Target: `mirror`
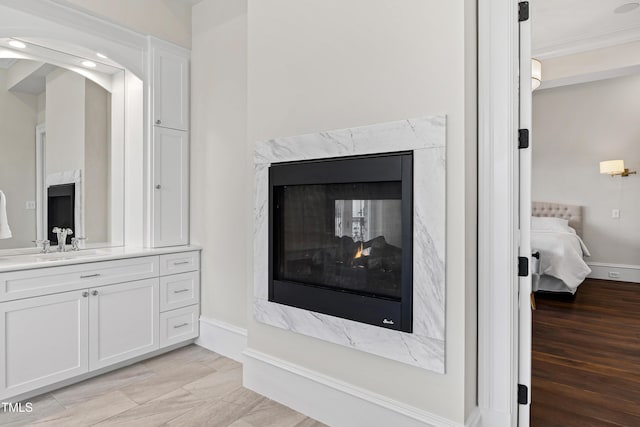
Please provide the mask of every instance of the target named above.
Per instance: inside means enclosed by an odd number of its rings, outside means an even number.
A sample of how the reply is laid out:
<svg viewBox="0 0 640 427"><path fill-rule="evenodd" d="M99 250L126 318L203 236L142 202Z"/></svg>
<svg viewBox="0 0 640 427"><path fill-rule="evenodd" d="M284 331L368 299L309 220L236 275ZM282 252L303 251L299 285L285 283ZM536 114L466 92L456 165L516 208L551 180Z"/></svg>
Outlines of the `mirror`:
<svg viewBox="0 0 640 427"><path fill-rule="evenodd" d="M0 202L0 223L6 210L6 223L0 226L12 232L0 234L0 252L35 246L33 241L48 239L53 247L58 244L56 235L51 231L55 227L70 228L74 232L65 239L68 245L73 237L82 239L81 247L119 246L123 244L124 134L124 70L95 58L81 58L20 40L0 39L0 190L4 195L4 208Z"/></svg>

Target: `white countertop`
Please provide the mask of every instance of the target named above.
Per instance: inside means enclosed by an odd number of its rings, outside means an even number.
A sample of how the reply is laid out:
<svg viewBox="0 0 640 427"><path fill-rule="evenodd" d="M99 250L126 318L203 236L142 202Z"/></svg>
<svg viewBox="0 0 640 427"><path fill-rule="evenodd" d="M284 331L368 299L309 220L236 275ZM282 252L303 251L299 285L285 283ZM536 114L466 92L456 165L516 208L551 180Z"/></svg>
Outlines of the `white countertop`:
<svg viewBox="0 0 640 427"><path fill-rule="evenodd" d="M54 252L47 254L38 253L14 255L4 255L0 256L0 273L4 272L70 265L146 256L150 256L192 251L203 249L201 247L193 245L186 246L179 246L159 248L119 247L92 249L81 250L76 252L72 251L62 253Z"/></svg>

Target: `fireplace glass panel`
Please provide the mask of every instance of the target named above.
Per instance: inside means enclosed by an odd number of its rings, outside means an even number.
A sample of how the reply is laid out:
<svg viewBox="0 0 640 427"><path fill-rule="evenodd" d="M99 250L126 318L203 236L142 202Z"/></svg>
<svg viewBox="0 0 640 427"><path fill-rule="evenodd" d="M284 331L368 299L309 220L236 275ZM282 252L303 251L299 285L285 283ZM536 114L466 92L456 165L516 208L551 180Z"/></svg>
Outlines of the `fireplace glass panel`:
<svg viewBox="0 0 640 427"><path fill-rule="evenodd" d="M343 291L397 300L401 299L402 266L402 182L396 181L341 184L290 185L273 188L276 202L275 235L276 260L273 279L309 284Z"/></svg>

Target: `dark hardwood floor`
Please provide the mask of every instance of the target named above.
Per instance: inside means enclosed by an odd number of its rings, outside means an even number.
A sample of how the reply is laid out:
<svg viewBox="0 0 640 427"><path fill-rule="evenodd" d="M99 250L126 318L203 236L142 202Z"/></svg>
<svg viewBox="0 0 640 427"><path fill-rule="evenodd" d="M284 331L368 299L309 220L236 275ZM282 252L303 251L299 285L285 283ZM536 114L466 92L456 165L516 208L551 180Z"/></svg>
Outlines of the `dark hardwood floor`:
<svg viewBox="0 0 640 427"><path fill-rule="evenodd" d="M587 279L581 286L574 301L557 299L536 295L537 310L533 312L532 394L531 427L588 427L613 426L640 427L640 284Z"/></svg>

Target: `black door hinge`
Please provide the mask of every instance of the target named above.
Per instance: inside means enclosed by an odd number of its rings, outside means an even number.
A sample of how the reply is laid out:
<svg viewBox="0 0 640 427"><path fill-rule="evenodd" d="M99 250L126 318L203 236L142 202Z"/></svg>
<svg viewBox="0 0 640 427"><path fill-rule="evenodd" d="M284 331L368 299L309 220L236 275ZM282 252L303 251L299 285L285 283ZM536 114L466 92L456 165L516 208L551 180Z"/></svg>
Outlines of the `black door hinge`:
<svg viewBox="0 0 640 427"><path fill-rule="evenodd" d="M528 387L524 385L520 384L518 384L518 391L517 396L518 404L520 404L524 405L528 404Z"/></svg>
<svg viewBox="0 0 640 427"><path fill-rule="evenodd" d="M518 7L518 21L521 22L526 21L528 20L530 15L529 12L529 2L527 1L522 1L524 2L519 2Z"/></svg>
<svg viewBox="0 0 640 427"><path fill-rule="evenodd" d="M518 276L521 277L527 277L529 274L529 262L527 257L519 257L518 260Z"/></svg>
<svg viewBox="0 0 640 427"><path fill-rule="evenodd" d="M524 149L529 148L529 130L527 129L519 129L518 134L518 148L520 149Z"/></svg>

